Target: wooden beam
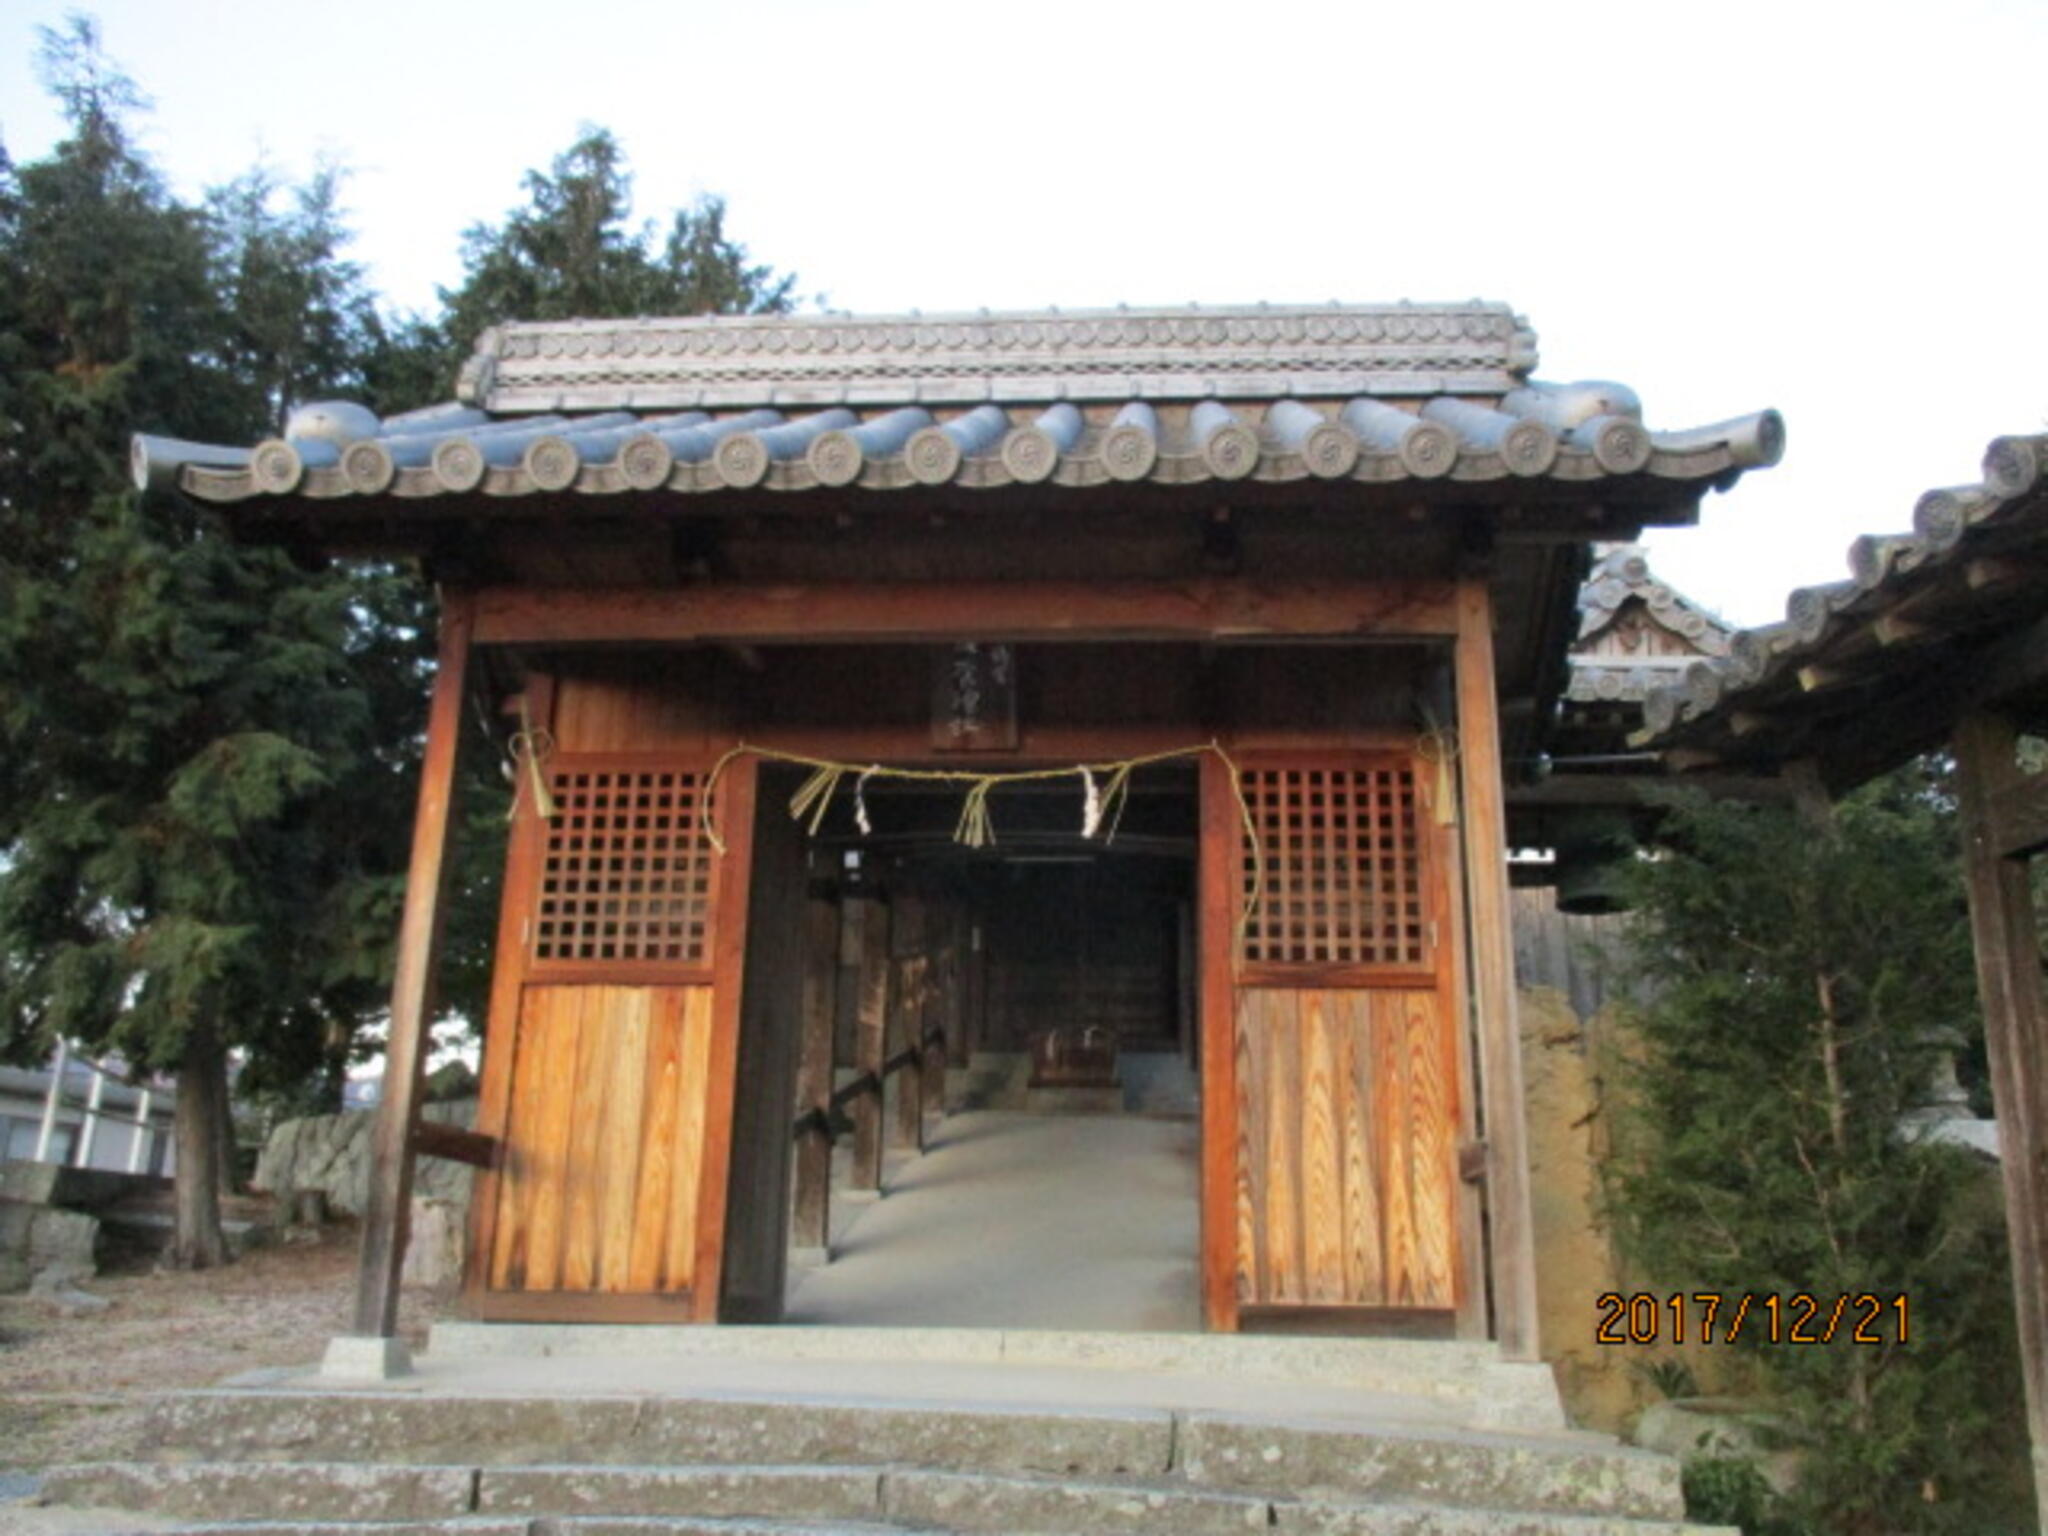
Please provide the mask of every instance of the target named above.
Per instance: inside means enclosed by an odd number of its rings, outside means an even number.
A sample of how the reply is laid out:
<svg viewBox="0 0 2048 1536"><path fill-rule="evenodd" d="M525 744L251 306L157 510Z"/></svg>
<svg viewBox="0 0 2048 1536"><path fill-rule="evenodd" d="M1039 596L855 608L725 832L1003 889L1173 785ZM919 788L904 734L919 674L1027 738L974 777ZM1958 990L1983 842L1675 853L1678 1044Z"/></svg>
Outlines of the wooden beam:
<svg viewBox="0 0 2048 1536"><path fill-rule="evenodd" d="M1730 734L1739 739L1771 728L1775 723L1770 716L1751 711L1735 710L1726 715L1726 723Z"/></svg>
<svg viewBox="0 0 2048 1536"><path fill-rule="evenodd" d="M1976 962L1999 1139L2021 1359L2038 1507L2048 1530L2048 995L2044 995L2041 948L2027 862L2000 855L1993 799L2015 780L2017 733L2008 718L1977 712L1958 722L1953 741L1958 764L1964 850Z"/></svg>
<svg viewBox="0 0 2048 1536"><path fill-rule="evenodd" d="M1688 775L1682 779L1663 774L1633 775L1559 772L1534 784L1513 786L1505 792L1510 810L1540 807L1613 806L1628 807L1661 805L1675 789L1698 790L1714 798L1777 803L1791 798L1793 790L1779 778L1758 774L1733 773Z"/></svg>
<svg viewBox="0 0 2048 1536"><path fill-rule="evenodd" d="M796 1155L792 1242L798 1248L829 1249L831 1136L827 1129L832 1091L835 1008L842 910L834 899L815 895L807 902L800 1048L794 1109L800 1119L815 1112L825 1123L801 1132Z"/></svg>
<svg viewBox="0 0 2048 1536"><path fill-rule="evenodd" d="M1514 1361L1539 1359L1538 1316L1522 1067L1514 981L1501 746L1495 709L1496 691L1492 604L1487 581L1475 575L1458 583L1455 662L1463 836L1473 1003L1477 1010L1484 1139L1488 1148L1487 1205L1490 1223L1495 1334L1505 1357Z"/></svg>
<svg viewBox="0 0 2048 1536"><path fill-rule="evenodd" d="M2042 568L2032 563L2004 557L1987 556L1968 560L1964 567L1965 584L1975 594L2002 588L2024 585L2039 580Z"/></svg>
<svg viewBox="0 0 2048 1536"><path fill-rule="evenodd" d="M1971 651L1943 653L1939 665L1921 669L1907 685L1894 684L1886 699L1871 701L1839 721L1819 722L1814 740L1829 787L1838 791L1855 786L1920 753L1939 747L1965 712L1975 709L2000 710L2048 691L2048 618L2040 618Z"/></svg>
<svg viewBox="0 0 2048 1536"><path fill-rule="evenodd" d="M1229 767L1212 753L1200 761L1199 812L1202 830L1197 872L1201 1062L1201 1295L1206 1328L1213 1332L1236 1332L1239 1323L1237 1290L1238 1115L1236 1065L1234 887L1238 879L1243 833Z"/></svg>
<svg viewBox="0 0 2048 1536"><path fill-rule="evenodd" d="M1859 675L1843 668L1816 664L1799 667L1796 672L1797 681L1802 691L1809 694L1827 691L1850 685L1862 679Z"/></svg>
<svg viewBox="0 0 2048 1536"><path fill-rule="evenodd" d="M1878 617L1872 624L1872 631L1880 646L1887 648L1901 647L1941 638L1942 631L1935 626L1893 613L1886 613Z"/></svg>
<svg viewBox="0 0 2048 1536"><path fill-rule="evenodd" d="M2036 854L2048 848L2048 773L2015 773L2010 783L1993 791L1990 798L1997 851L2001 857L2018 857Z"/></svg>
<svg viewBox="0 0 2048 1536"><path fill-rule="evenodd" d="M413 1178L412 1140L423 1089L450 862L451 816L474 613L468 594L451 590L442 594L437 666L428 719L406 891L398 940L383 1090L374 1127L352 1327L357 1335L396 1338L398 1300Z"/></svg>
<svg viewBox="0 0 2048 1536"><path fill-rule="evenodd" d="M1258 582L1220 577L1165 582L1063 582L770 585L702 585L674 588L488 588L478 594L476 640L488 644L658 644L794 641L938 642L958 640L1154 640L1447 637L1454 629L1448 584L1416 582Z"/></svg>
<svg viewBox="0 0 2048 1536"><path fill-rule="evenodd" d="M850 1188L860 1191L878 1191L881 1185L883 1144L883 1068L890 997L890 908L872 896L861 903L861 958L854 1063L857 1072L872 1079L874 1089L855 1099L852 1106L853 1136Z"/></svg>
<svg viewBox="0 0 2048 1536"><path fill-rule="evenodd" d="M463 1163L479 1169L495 1167L500 1143L496 1138L456 1126L422 1119L416 1125L413 1138L414 1154Z"/></svg>

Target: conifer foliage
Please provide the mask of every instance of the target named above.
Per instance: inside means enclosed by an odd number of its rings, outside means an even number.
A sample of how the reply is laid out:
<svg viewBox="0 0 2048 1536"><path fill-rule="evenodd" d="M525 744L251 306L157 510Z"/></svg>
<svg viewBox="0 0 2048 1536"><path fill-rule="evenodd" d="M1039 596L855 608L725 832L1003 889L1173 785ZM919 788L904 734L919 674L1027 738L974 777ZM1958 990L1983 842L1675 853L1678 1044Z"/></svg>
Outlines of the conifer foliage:
<svg viewBox="0 0 2048 1536"><path fill-rule="evenodd" d="M433 648L432 588L410 567L325 564L234 541L216 511L173 494L131 490L125 450L136 429L212 443L249 443L281 432L297 404L352 397L385 414L449 398L456 368L483 326L502 319L786 310L793 285L728 238L717 199L636 228L623 152L598 128L526 182L529 204L464 236L465 278L432 316L386 314L351 260L336 169L294 188L262 165L193 205L175 197L135 143L130 125L147 102L108 60L88 19L43 35L41 69L68 122L68 135L46 158L18 168L0 147L0 1058L43 1061L57 1037L178 1077L176 1264L205 1267L225 1260L217 1197L225 1175L228 1070L307 1109L335 1109L348 1066L387 1003ZM469 751L441 992L444 1011L479 1020L503 845L505 792L488 753Z"/></svg>
<svg viewBox="0 0 2048 1536"><path fill-rule="evenodd" d="M172 495L137 496L125 486L127 436L140 424L203 441L250 441L273 432L294 402L349 386L369 307L358 273L343 260L331 178L318 180L280 211L279 189L258 174L197 207L178 202L134 146L127 124L141 97L105 60L89 21L46 37L42 63L71 130L48 158L10 173L0 203L0 646L0 1041L13 1056L39 1059L58 1035L178 1076L178 1220L172 1262L205 1267L225 1258L218 1213L228 1051L242 1051L274 1073L330 1068L375 996L403 846L408 748L389 734L393 699L419 694L418 641L382 622L395 597L390 573L308 572L276 550L235 545L210 513Z"/></svg>
<svg viewBox="0 0 2048 1536"><path fill-rule="evenodd" d="M1636 868L1638 1003L1629 1021L1614 1155L1607 1171L1613 1225L1641 1278L1678 1294L1719 1293L1724 1337L1739 1297L1817 1297L1820 1317L1796 1340L1784 1314L1775 1331L1761 1305L1732 1344L1719 1336L1692 1358L1751 1384L1777 1415L1802 1466L1800 1494L1775 1528L1850 1533L2027 1530L2026 1445L1998 1181L1975 1154L1928 1137L1923 1116L1937 1052L1980 1032L1953 815L1938 778L1917 771L1868 787L1824 814L1689 801L1665 825L1666 848ZM1885 1298L1875 1343L1855 1343L1844 1325L1831 1343L1812 1342L1840 1296ZM1903 1296L1908 1326L1902 1341L1892 1299Z"/></svg>

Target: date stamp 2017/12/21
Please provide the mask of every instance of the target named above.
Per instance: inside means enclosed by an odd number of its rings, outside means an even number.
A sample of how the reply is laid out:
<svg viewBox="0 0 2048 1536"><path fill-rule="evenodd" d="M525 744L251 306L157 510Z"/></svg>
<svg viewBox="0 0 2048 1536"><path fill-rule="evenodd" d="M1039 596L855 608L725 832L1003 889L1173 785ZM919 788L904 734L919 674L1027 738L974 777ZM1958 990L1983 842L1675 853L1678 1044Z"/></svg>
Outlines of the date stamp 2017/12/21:
<svg viewBox="0 0 2048 1536"><path fill-rule="evenodd" d="M1830 1298L1809 1293L1726 1293L1702 1291L1668 1294L1602 1292L1596 1299L1595 1342L1602 1345L1729 1344L1743 1342L1826 1345L1839 1341L1864 1345L1907 1345L1911 1340L1909 1299L1905 1293L1841 1293Z"/></svg>

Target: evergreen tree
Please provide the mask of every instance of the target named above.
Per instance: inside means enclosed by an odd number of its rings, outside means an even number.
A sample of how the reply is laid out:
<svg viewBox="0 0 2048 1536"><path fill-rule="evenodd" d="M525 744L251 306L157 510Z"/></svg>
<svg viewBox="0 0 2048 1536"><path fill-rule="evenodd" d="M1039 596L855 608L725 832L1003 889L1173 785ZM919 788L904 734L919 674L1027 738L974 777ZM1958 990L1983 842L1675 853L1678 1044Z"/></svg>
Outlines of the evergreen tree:
<svg viewBox="0 0 2048 1536"><path fill-rule="evenodd" d="M1776 1341L1761 1310L1732 1347L1787 1422L1804 1455L1799 1510L1822 1531L1979 1531L2024 1528L2026 1447L1998 1189L1971 1153L1929 1140L1916 1127L1938 1046L1979 1029L1952 811L1926 776L1910 773L1860 791L1823 817L1803 819L1787 809L1684 802L1665 827L1665 851L1636 868L1638 934L1632 948L1643 1003L1632 1011L1615 1156L1609 1168L1610 1212L1625 1252L1646 1279L1684 1293L1715 1291L1729 1298L1723 1333L1742 1294L1819 1297L1819 1334L1837 1296L1907 1297L1907 1338L1887 1310L1876 1345L1852 1342L1846 1325L1828 1345Z"/></svg>
<svg viewBox="0 0 2048 1536"><path fill-rule="evenodd" d="M218 1213L228 1052L279 1075L331 1052L378 992L401 877L412 718L394 734L395 698L420 696L419 641L386 623L395 577L306 572L277 550L236 545L210 511L173 495L138 496L126 488L125 442L138 424L210 441L248 441L271 432L296 399L345 381L349 336L365 311L356 274L339 260L331 181L308 188L290 213L276 215L260 177L220 194L211 210L181 205L133 147L124 122L141 98L103 58L91 23L75 19L67 33L45 35L45 75L69 116L70 137L12 178L0 222L0 284L6 364L0 415L0 1045L17 1058L40 1058L57 1035L177 1076L178 1221L171 1261L199 1267L225 1258Z"/></svg>
<svg viewBox="0 0 2048 1536"><path fill-rule="evenodd" d="M525 177L528 205L510 211L500 226L475 225L463 239L464 282L443 292L444 328L454 361L466 356L485 327L506 320L787 312L792 306L796 278L750 261L746 249L725 235L723 201L712 196L672 213L665 233L652 223L632 225L632 184L623 152L609 131L592 127L553 162L550 172L529 171Z"/></svg>

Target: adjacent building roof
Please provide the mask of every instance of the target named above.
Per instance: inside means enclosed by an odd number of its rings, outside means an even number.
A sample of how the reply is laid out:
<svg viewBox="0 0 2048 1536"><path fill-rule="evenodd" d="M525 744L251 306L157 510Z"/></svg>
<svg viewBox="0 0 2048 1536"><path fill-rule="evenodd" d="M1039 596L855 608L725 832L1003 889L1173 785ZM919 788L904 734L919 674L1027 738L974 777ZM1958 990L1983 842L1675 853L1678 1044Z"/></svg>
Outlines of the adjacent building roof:
<svg viewBox="0 0 2048 1536"><path fill-rule="evenodd" d="M1987 447L1980 483L1926 492L1914 508L1912 533L1862 536L1850 547L1848 580L1793 591L1783 622L1733 634L1724 657L1693 663L1675 683L1650 693L1639 743L1686 752L1691 760L1760 765L1812 758L1831 788L1845 787L1943 742L1959 711L1975 703L2028 708L2036 720L2048 720L2041 661L2048 648L2048 435L2000 437Z"/></svg>
<svg viewBox="0 0 2048 1536"><path fill-rule="evenodd" d="M1574 704L1642 704L1651 693L1678 680L1687 668L1704 659L1726 657L1734 628L1654 575L1641 545L1625 544L1604 547L1579 592L1580 629L1572 648L1565 699Z"/></svg>
<svg viewBox="0 0 2048 1536"><path fill-rule="evenodd" d="M1615 384L1535 382L1536 342L1526 322L1501 304L1202 308L852 318L832 315L507 323L484 333L450 403L383 419L351 403L315 405L295 413L283 437L252 446L195 444L138 434L132 447L135 479L218 503L291 496L323 500L814 489L1228 481L1731 483L1745 468L1777 462L1785 433L1775 411L1682 431L1648 431L1633 391Z"/></svg>

